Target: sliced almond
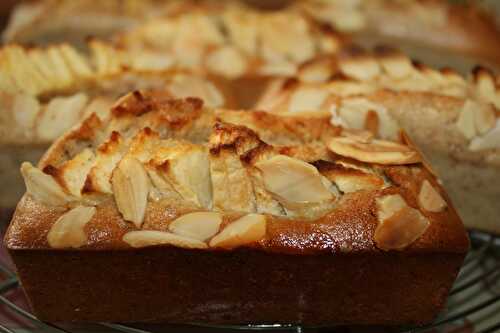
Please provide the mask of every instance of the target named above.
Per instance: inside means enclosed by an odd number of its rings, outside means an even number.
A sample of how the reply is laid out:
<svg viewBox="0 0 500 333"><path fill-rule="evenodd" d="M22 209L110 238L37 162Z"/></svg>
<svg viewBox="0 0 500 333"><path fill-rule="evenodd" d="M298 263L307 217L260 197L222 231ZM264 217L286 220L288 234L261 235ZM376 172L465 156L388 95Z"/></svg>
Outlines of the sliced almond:
<svg viewBox="0 0 500 333"><path fill-rule="evenodd" d="M79 93L69 97L57 97L52 99L42 113L37 126L37 135L43 140L51 141L55 139L80 120L81 112L87 103L88 99L84 93Z"/></svg>
<svg viewBox="0 0 500 333"><path fill-rule="evenodd" d="M147 205L147 201L150 185L148 176L143 166L136 158L126 157L122 159L113 172L111 180L112 187L116 203L119 210L125 220L133 222L139 229L142 225Z"/></svg>
<svg viewBox="0 0 500 333"><path fill-rule="evenodd" d="M30 95L26 94L16 94L14 99L12 108L13 112L13 115L17 125L18 125L24 129L31 129L35 123L36 116L40 113L41 107L38 99Z"/></svg>
<svg viewBox="0 0 500 333"><path fill-rule="evenodd" d="M375 163L387 165L397 164L409 164L421 162L421 156L414 150L407 146L394 142L374 139L369 142L364 142L352 137L335 137L330 139L327 143L328 148L333 152L339 155L355 159L362 162Z"/></svg>
<svg viewBox="0 0 500 333"><path fill-rule="evenodd" d="M496 117L495 112L491 105L487 104L482 104L476 103L475 107L474 120L477 132L481 135L485 134L495 126L496 121Z"/></svg>
<svg viewBox="0 0 500 333"><path fill-rule="evenodd" d="M266 216L259 214L248 214L230 224L226 227L216 236L209 243L210 247L232 248L255 242L256 242L264 238L266 234Z"/></svg>
<svg viewBox="0 0 500 333"><path fill-rule="evenodd" d="M302 65L299 71L298 76L301 82L312 83L326 82L330 77L332 73L335 69L336 64L329 58L319 60L308 63Z"/></svg>
<svg viewBox="0 0 500 333"><path fill-rule="evenodd" d="M323 184L321 176L316 168L310 164L300 160L283 155L277 155L267 160L256 163L256 167L262 172L262 176L266 189L277 196L279 200L285 200L289 202L301 203L310 202L317 202L330 199L334 196Z"/></svg>
<svg viewBox="0 0 500 333"><path fill-rule="evenodd" d="M459 130L466 138L470 140L476 136L476 128L474 118L474 104L468 99L464 104L457 121L456 125Z"/></svg>
<svg viewBox="0 0 500 333"><path fill-rule="evenodd" d="M203 241L205 241L214 236L219 230L220 225L222 222L222 217L220 213L214 212L195 212L186 214L178 218L169 224L169 230L175 234Z"/></svg>
<svg viewBox="0 0 500 333"><path fill-rule="evenodd" d="M310 87L312 88L302 88L293 93L290 100L289 110L290 112L305 111L313 111L320 110L328 95L329 94L327 90L318 88Z"/></svg>
<svg viewBox="0 0 500 333"><path fill-rule="evenodd" d="M85 225L92 219L96 211L95 207L78 206L72 209L58 218L56 222L51 227L47 237L47 241L52 248L79 248L87 243L87 236L84 230Z"/></svg>
<svg viewBox="0 0 500 333"><path fill-rule="evenodd" d="M469 148L472 151L477 151L491 149L495 149L500 148L500 119L498 119L494 128L482 136L475 137L470 143Z"/></svg>
<svg viewBox="0 0 500 333"><path fill-rule="evenodd" d="M62 206L74 200L74 198L65 192L59 183L51 176L32 166L31 163L25 162L21 166L21 172L24 179L27 191L35 200L47 205L56 206Z"/></svg>
<svg viewBox="0 0 500 333"><path fill-rule="evenodd" d="M430 224L428 220L417 210L408 206L403 198L398 194L393 195L387 195L377 199L378 213L378 225L375 231L374 240L378 247L384 250L400 250L410 245L425 233Z"/></svg>
<svg viewBox="0 0 500 333"><path fill-rule="evenodd" d="M421 207L427 211L432 212L441 212L446 208L447 204L446 202L439 193L430 183L428 180L424 180L421 187L418 198L419 203L420 207Z"/></svg>
<svg viewBox="0 0 500 333"><path fill-rule="evenodd" d="M209 69L215 73L221 75L230 79L233 79L243 75L247 68L246 60L243 56L238 50L233 47L229 46L225 46L211 53L206 60L206 64Z"/></svg>
<svg viewBox="0 0 500 333"><path fill-rule="evenodd" d="M347 76L357 80L363 81L367 81L372 79L376 77L380 74L381 70L379 65L375 59L368 56L364 57L354 58L348 58L340 60L339 63L340 70Z"/></svg>
<svg viewBox="0 0 500 333"><path fill-rule="evenodd" d="M179 75L174 78L171 84L168 85L168 91L174 96L178 98L195 97L201 98L208 107L222 107L225 102L224 96L213 83L196 76L188 75Z"/></svg>
<svg viewBox="0 0 500 333"><path fill-rule="evenodd" d="M258 45L258 26L257 21L259 17L257 13L240 8L236 6L224 11L222 18L227 29L231 42L246 53L252 55L256 54Z"/></svg>
<svg viewBox="0 0 500 333"><path fill-rule="evenodd" d="M383 179L375 175L362 172L363 171L357 170L352 169L348 171L328 172L327 177L334 182L338 189L344 193L349 193L358 191L363 190L371 190L378 189L383 187L384 183Z"/></svg>
<svg viewBox="0 0 500 333"><path fill-rule="evenodd" d="M344 99L338 111L338 115L346 122L349 128L370 130L375 135L383 139L393 139L397 138L400 127L390 114L386 107L380 104L375 103L365 98L359 97L350 98Z"/></svg>
<svg viewBox="0 0 500 333"><path fill-rule="evenodd" d="M400 79L410 75L413 71L413 66L409 58L405 56L401 55L391 55L393 56L388 56L380 58L380 64L384 71L391 77L396 79Z"/></svg>
<svg viewBox="0 0 500 333"><path fill-rule="evenodd" d="M171 245L182 248L193 249L203 249L208 247L204 242L194 239L182 236L167 232L160 231L146 230L139 230L137 231L131 231L127 233L123 236L123 241L131 246L135 248L139 248L151 246L162 245Z"/></svg>

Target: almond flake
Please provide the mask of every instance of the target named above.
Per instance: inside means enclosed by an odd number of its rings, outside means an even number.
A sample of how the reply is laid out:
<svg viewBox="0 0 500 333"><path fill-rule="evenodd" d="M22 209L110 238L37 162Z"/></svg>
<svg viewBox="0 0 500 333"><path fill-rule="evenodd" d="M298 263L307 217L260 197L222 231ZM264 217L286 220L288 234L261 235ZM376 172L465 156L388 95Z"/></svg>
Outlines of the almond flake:
<svg viewBox="0 0 500 333"><path fill-rule="evenodd" d="M12 108L14 117L17 124L21 127L25 129L31 129L35 122L36 117L39 113L41 109L38 99L30 95L26 94L16 94L14 99Z"/></svg>
<svg viewBox="0 0 500 333"><path fill-rule="evenodd" d="M124 157L120 162L113 172L111 182L116 204L120 212L125 220L133 222L139 229L142 225L147 205L147 200L149 192L150 184L148 176L143 166L137 159L129 157Z"/></svg>
<svg viewBox="0 0 500 333"><path fill-rule="evenodd" d="M372 58L367 56L362 58L349 58L340 60L339 63L340 70L347 76L357 80L363 81L367 81L372 79L378 76L381 72L380 67L376 60Z"/></svg>
<svg viewBox="0 0 500 333"><path fill-rule="evenodd" d="M74 198L65 192L59 183L51 176L32 166L31 163L25 162L21 166L21 172L26 185L27 191L35 200L47 205L56 206L62 206L74 200Z"/></svg>
<svg viewBox="0 0 500 333"><path fill-rule="evenodd" d="M225 46L213 52L207 57L206 64L209 69L215 73L221 75L230 79L233 79L243 75L247 68L247 64L245 59L239 51L233 47L229 46Z"/></svg>
<svg viewBox="0 0 500 333"><path fill-rule="evenodd" d="M87 103L88 99L86 95L82 93L79 93L69 97L57 97L52 99L40 116L36 134L43 140L51 141L55 139L75 124L80 119L81 113Z"/></svg>
<svg viewBox="0 0 500 333"><path fill-rule="evenodd" d="M95 207L78 206L72 209L58 218L56 222L52 226L47 236L47 241L52 248L79 248L87 243L87 236L84 230L85 225L92 219L96 211Z"/></svg>
<svg viewBox="0 0 500 333"><path fill-rule="evenodd" d="M178 75L168 87L169 92L174 96L178 98L197 97L202 99L207 106L212 107L221 107L224 105L225 101L224 97L217 87L211 82L195 76L187 75Z"/></svg>
<svg viewBox="0 0 500 333"><path fill-rule="evenodd" d="M267 160L259 162L255 165L262 172L262 176L266 189L278 197L278 200L285 200L294 203L316 202L331 199L333 196L324 185L321 176L316 168L310 164L300 160L283 155L277 155Z"/></svg>
<svg viewBox="0 0 500 333"><path fill-rule="evenodd" d="M380 60L380 64L385 72L391 77L396 79L400 79L409 76L413 71L413 66L409 58L405 56L401 55L390 56L384 57Z"/></svg>
<svg viewBox="0 0 500 333"><path fill-rule="evenodd" d="M175 234L203 241L205 241L214 236L219 230L220 225L222 222L222 217L220 213L214 212L195 212L183 215L169 224L169 230Z"/></svg>
<svg viewBox="0 0 500 333"><path fill-rule="evenodd" d="M255 242L256 242L264 238L266 234L266 216L259 214L248 214L233 222L226 227L216 236L209 243L210 247L232 248Z"/></svg>
<svg viewBox="0 0 500 333"><path fill-rule="evenodd" d="M475 137L470 143L469 148L472 151L478 151L483 150L500 148L500 119L498 119L494 128L482 136Z"/></svg>
<svg viewBox="0 0 500 333"><path fill-rule="evenodd" d="M421 158L418 152L404 145L394 142L374 139L369 142L364 142L353 137L335 137L330 139L327 143L328 148L333 152L339 155L355 159L359 161L370 163L375 163L387 165L398 164L411 164L420 162Z"/></svg>
<svg viewBox="0 0 500 333"><path fill-rule="evenodd" d="M305 111L313 111L320 110L327 97L329 93L325 89L313 88L302 88L293 93L290 101L289 110L290 112Z"/></svg>
<svg viewBox="0 0 500 333"><path fill-rule="evenodd" d="M476 128L477 132L481 135L485 134L495 126L496 116L494 111L490 104L486 104L488 105L476 103L475 111L474 116L474 121Z"/></svg>
<svg viewBox="0 0 500 333"><path fill-rule="evenodd" d="M167 232L160 231L146 230L139 230L137 231L131 231L127 233L123 236L123 241L131 246L135 248L139 248L151 246L164 245L171 245L182 248L193 249L202 249L207 248L207 245L199 240L186 237Z"/></svg>
<svg viewBox="0 0 500 333"><path fill-rule="evenodd" d="M375 231L374 240L377 246L384 250L400 250L410 245L425 233L430 223L418 210L408 206L403 198L398 194L393 195L387 195L377 199L378 215L378 225Z"/></svg>
<svg viewBox="0 0 500 333"><path fill-rule="evenodd" d="M444 210L447 206L446 202L439 193L430 183L428 180L424 180L421 187L418 198L419 203L420 207L421 207L427 211L432 212L440 212Z"/></svg>
<svg viewBox="0 0 500 333"><path fill-rule="evenodd" d="M400 127L390 114L386 107L382 105L373 102L365 98L357 97L344 99L338 111L338 115L346 122L349 128L360 129L368 129L375 135L383 139L393 139L397 138Z"/></svg>
<svg viewBox="0 0 500 333"><path fill-rule="evenodd" d="M474 103L469 100L467 100L461 110L456 125L460 132L469 140L475 137L477 133L474 118Z"/></svg>

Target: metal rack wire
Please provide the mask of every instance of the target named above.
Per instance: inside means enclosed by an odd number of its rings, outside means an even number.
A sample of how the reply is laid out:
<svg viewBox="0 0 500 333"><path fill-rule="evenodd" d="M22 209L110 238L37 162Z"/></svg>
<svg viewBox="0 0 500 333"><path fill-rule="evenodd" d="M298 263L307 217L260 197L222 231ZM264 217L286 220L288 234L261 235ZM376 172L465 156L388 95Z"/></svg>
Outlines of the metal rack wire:
<svg viewBox="0 0 500 333"><path fill-rule="evenodd" d="M412 328L390 329L391 332L410 333L464 332L485 333L500 332L500 237L473 230L470 234L472 248L465 261L461 271L452 290L445 310L433 324L424 327ZM82 326L66 326L41 322L29 312L8 297L13 292L19 292L20 287L17 277L6 262L0 262L0 274L3 278L0 283L0 305L15 319L23 322L28 327L40 332L103 332L110 333L114 332L135 333L170 332L222 332L261 331L354 333L358 331L354 328L307 328L295 325L254 325L213 327L198 325L175 326L135 325L131 326L119 324L104 323ZM0 323L0 332L16 333L15 329ZM386 332L387 330L378 331L374 329L369 332ZM362 328L359 332L368 332Z"/></svg>

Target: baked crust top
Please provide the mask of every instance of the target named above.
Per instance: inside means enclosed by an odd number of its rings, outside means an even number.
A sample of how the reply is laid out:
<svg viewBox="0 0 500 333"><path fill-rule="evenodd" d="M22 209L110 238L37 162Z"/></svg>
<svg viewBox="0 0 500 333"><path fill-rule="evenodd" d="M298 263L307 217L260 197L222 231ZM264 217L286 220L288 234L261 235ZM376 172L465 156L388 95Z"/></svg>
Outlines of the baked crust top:
<svg viewBox="0 0 500 333"><path fill-rule="evenodd" d="M336 57L326 57L305 63L295 78L274 80L269 86L255 106L256 109L279 113L283 112L308 111L318 110L332 112L332 122L351 128L371 130L377 137L395 140L399 135L399 129L404 123L401 119L418 119L419 123L409 125L415 129L410 132L413 136L432 131L433 135L423 134L418 141L433 142L434 147L447 152L456 159L500 167L500 95L499 78L486 68L476 67L466 78L450 69L437 70L415 62L395 50L384 47L380 47L371 52L361 49L352 49L342 56Z"/></svg>
<svg viewBox="0 0 500 333"><path fill-rule="evenodd" d="M400 250L412 252L466 252L468 241L463 225L443 190L411 143L403 136L403 143L374 139L368 132L344 130L330 123L329 114L310 114L276 115L255 111L238 111L206 108L198 98L172 99L158 92L137 91L118 100L105 120L92 115L53 144L37 167L24 163L21 169L28 191L19 204L5 240L9 249L65 249L98 250L125 249L148 246L173 246L209 250L233 249L239 247L250 247L266 251L302 254Z"/></svg>

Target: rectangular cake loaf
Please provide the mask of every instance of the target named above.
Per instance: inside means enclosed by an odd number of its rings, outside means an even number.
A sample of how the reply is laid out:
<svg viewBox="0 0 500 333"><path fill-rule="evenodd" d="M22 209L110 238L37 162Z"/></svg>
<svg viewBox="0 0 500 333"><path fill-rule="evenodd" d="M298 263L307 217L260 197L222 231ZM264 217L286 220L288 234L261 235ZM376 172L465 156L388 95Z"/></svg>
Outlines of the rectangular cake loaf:
<svg viewBox="0 0 500 333"><path fill-rule="evenodd" d="M137 91L116 102L107 117L101 119L93 115L54 143L37 167L25 162L21 168L28 191L19 204L5 238L5 242L35 314L43 321L90 321L208 323L300 323L307 325L369 324L374 325L424 324L430 322L442 308L469 246L466 232L448 197L411 144L375 139L367 132L353 132L331 124L328 113L277 115L262 112L221 110L204 107L199 99L174 100L156 92Z"/></svg>

